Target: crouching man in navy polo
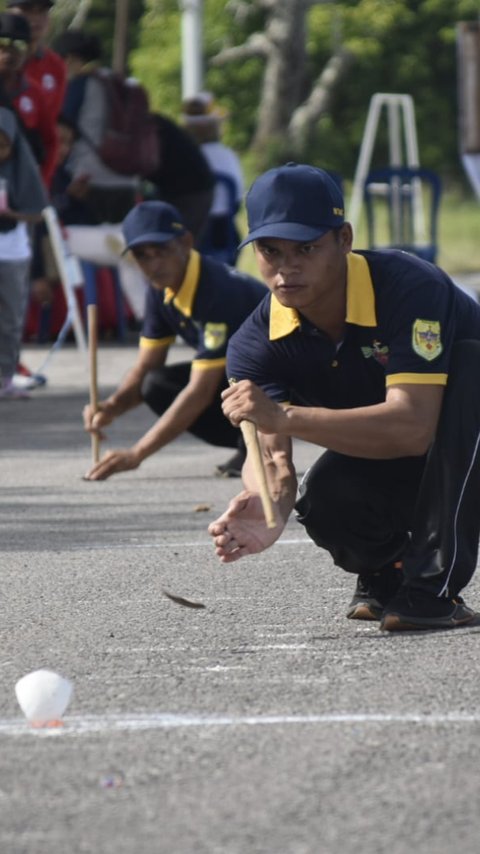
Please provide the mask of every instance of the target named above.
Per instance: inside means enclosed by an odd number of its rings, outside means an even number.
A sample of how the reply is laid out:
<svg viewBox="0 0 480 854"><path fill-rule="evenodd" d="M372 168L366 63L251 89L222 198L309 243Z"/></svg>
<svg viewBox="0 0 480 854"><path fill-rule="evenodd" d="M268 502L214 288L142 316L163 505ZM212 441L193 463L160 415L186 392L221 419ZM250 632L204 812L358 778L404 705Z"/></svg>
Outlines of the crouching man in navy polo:
<svg viewBox="0 0 480 854"><path fill-rule="evenodd" d="M83 411L84 426L88 432L103 435L103 429L119 416L144 402L159 416L152 428L129 449L108 451L86 474L86 480L103 480L116 473L137 468L144 460L187 430L210 444L238 449L232 459L217 467L216 473L222 476L239 476L246 455L239 428L225 419L222 412L221 392L227 385L225 369L227 344L230 337L258 304L268 290L260 282L210 258L200 256L193 248L193 237L186 229L178 211L170 205L159 201L141 202L132 209L121 224L127 250L130 250L149 283L144 320L137 360L115 392L100 403L95 412L89 404ZM166 365L168 349L178 335L196 351L191 362Z"/></svg>
<svg viewBox="0 0 480 854"><path fill-rule="evenodd" d="M312 540L330 553L336 565L358 577L347 618L379 621L380 628L388 631L457 628L480 622L480 615L467 606L459 594L469 582L476 568L480 523L480 307L439 268L402 251L352 251L352 228L344 219L344 202L338 186L324 170L292 163L259 176L246 196L250 232L244 243L253 242L259 268L270 292L229 342L226 372L238 382L223 392L223 412L234 426L247 418L257 426L277 518L277 528L267 529L249 456L242 472L245 488L209 529L222 563L264 550L279 537L293 508ZM290 444L295 437L326 449L304 477L298 494Z"/></svg>

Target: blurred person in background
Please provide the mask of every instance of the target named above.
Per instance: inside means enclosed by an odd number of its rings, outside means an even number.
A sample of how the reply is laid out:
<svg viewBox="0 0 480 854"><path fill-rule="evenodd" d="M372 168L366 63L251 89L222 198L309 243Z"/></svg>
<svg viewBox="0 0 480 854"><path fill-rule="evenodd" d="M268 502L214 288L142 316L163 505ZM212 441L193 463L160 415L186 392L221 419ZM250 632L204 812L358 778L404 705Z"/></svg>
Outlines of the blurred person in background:
<svg viewBox="0 0 480 854"><path fill-rule="evenodd" d="M119 223L138 200L139 176L118 173L104 163L97 151L104 134L108 112L105 88L96 73L99 69L102 52L100 40L96 36L72 29L64 32L56 42L56 48L66 61L68 81L61 114L77 128L77 135L69 157L69 166L74 180L81 179L88 183L85 200L94 214L98 223Z"/></svg>
<svg viewBox="0 0 480 854"><path fill-rule="evenodd" d="M3 182L0 215L0 399L5 400L28 396L27 392L14 387L13 378L18 360L29 288L30 276L31 246L26 223L40 222L42 209L47 205L47 198L38 168L30 149L19 129L17 119L11 110L0 106L0 178Z"/></svg>
<svg viewBox="0 0 480 854"><path fill-rule="evenodd" d="M9 0L6 7L11 13L23 16L29 24L31 37L29 48L24 60L23 69L28 78L34 81L41 87L48 110L53 120L56 120L60 113L65 93L67 77L66 66L63 58L46 44L50 25L50 12L54 4L53 0Z"/></svg>
<svg viewBox="0 0 480 854"><path fill-rule="evenodd" d="M202 92L195 96L184 100L182 106L182 120L185 127L196 141L207 160L215 178L215 174L226 175L232 181L232 197L226 187L220 180L216 183L206 231L203 236L202 252L207 245L217 252L230 247L231 255L228 259L229 263L236 263L236 247L240 241L234 218L239 209L242 199L244 187L243 173L239 157L233 149L222 142L222 126L226 116L215 104L213 96L210 92Z"/></svg>
<svg viewBox="0 0 480 854"><path fill-rule="evenodd" d="M45 185L48 189L55 168L56 150L56 137L55 120L49 113L43 92L40 86L26 75L23 65L31 43L30 26L23 16L6 13L0 13L0 101L3 106L14 110L20 121L20 127L26 138L39 165Z"/></svg>

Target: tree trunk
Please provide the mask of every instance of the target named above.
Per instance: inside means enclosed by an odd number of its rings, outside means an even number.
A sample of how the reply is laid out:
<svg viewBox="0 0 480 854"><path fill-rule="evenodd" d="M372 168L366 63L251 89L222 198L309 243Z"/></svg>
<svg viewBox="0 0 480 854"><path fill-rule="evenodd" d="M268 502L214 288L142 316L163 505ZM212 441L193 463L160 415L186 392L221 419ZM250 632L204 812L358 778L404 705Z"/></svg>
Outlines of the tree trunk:
<svg viewBox="0 0 480 854"><path fill-rule="evenodd" d="M252 144L254 150L261 151L265 145L282 136L289 124L292 113L301 101L305 78L306 58L305 43L306 39L305 28L306 12L310 4L305 0L277 0L270 11L265 33L268 46L266 57L266 66L263 80L258 114L259 118L256 132Z"/></svg>
<svg viewBox="0 0 480 854"><path fill-rule="evenodd" d="M340 50L331 58L323 70L308 99L295 110L288 125L287 134L287 144L292 153L292 156L302 152L308 144L319 119L330 107L334 90L340 79L350 67L353 61L353 55L345 50Z"/></svg>

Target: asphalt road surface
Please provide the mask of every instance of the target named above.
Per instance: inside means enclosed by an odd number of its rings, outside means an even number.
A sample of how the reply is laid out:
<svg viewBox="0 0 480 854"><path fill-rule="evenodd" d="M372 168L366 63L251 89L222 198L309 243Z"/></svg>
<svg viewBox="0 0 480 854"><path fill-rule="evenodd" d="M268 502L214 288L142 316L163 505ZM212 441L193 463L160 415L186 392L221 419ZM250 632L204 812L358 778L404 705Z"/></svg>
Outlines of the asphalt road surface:
<svg viewBox="0 0 480 854"><path fill-rule="evenodd" d="M185 436L134 471L94 484L81 479L90 463L90 442L82 430L80 412L89 395L86 362L71 345L51 358L46 386L33 392L31 401L0 402L1 681L0 738L0 854L374 854L479 854L480 744L479 629L385 637L374 624L353 623L344 618L355 580L333 567L329 557L314 546L293 518L279 543L264 554L227 567L219 565L205 529L238 490L239 481L216 479L211 473L230 453ZM75 690L61 729L32 730L18 707L13 686L20 677L43 666L71 678ZM99 354L100 395L106 393L134 359L132 347L101 346ZM153 420L144 407L125 416L109 429L109 447L128 446ZM298 442L294 451L299 473L315 458L319 450ZM206 605L202 610L183 607L167 598L162 590ZM474 578L466 600L480 607L480 583ZM24 356L31 367L41 364L45 351L33 349ZM187 354L178 347L175 359Z"/></svg>

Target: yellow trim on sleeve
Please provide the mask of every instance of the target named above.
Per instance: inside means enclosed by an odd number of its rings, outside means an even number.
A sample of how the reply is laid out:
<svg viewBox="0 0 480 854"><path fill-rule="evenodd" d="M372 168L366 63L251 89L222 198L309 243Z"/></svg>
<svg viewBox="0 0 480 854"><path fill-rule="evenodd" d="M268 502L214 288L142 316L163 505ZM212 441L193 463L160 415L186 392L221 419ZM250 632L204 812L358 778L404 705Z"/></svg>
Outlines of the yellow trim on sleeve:
<svg viewBox="0 0 480 854"><path fill-rule="evenodd" d="M221 358L213 359L200 359L192 361L192 369L201 370L207 370L220 367L224 367L226 364L226 357Z"/></svg>
<svg viewBox="0 0 480 854"><path fill-rule="evenodd" d="M431 385L447 385L447 374L443 373L437 374L426 374L402 373L388 376L387 375L386 382L387 387L395 385L406 384Z"/></svg>
<svg viewBox="0 0 480 854"><path fill-rule="evenodd" d="M172 336L167 338L157 339L152 339L147 337L141 336L139 343L139 347L142 349L154 349L158 348L167 347L174 343L176 339L176 336Z"/></svg>

